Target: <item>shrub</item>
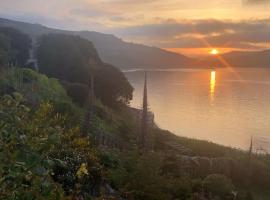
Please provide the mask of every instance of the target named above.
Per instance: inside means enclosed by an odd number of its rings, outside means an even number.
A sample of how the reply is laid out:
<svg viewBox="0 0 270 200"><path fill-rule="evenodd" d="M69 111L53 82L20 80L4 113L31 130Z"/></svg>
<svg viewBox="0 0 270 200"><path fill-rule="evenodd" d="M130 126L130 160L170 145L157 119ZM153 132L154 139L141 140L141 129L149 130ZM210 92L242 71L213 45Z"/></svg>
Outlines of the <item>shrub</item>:
<svg viewBox="0 0 270 200"><path fill-rule="evenodd" d="M62 101L71 102L70 98L67 95L65 90L62 86L57 80L38 73L30 69L10 68L11 69L4 70L1 75L0 80L0 92L2 95L7 94L11 94L15 91L21 93L31 105L38 105L42 102L45 101L58 102Z"/></svg>
<svg viewBox="0 0 270 200"><path fill-rule="evenodd" d="M203 186L205 190L214 195L219 196L223 198L227 195L231 193L233 191L234 187L230 179L229 180L226 176L219 174L211 174L206 177L203 182Z"/></svg>
<svg viewBox="0 0 270 200"><path fill-rule="evenodd" d="M31 114L29 108L22 103L23 97L18 94L14 94L14 99L10 96L4 96L0 101L0 177L1 177L0 182L0 199L24 199L28 200L35 199L60 199L62 193L59 185L52 181L51 177L53 160L49 157L49 153L58 142L62 131L59 126L62 122L61 117L57 115L55 116L52 115L52 107L48 104L42 104L37 111Z"/></svg>

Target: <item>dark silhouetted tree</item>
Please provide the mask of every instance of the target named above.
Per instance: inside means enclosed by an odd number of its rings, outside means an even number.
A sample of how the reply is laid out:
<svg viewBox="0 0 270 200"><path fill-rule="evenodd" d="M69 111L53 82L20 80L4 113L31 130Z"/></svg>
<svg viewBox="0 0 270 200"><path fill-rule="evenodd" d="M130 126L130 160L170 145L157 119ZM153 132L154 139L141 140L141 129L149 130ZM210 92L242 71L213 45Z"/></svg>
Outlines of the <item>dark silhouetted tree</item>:
<svg viewBox="0 0 270 200"><path fill-rule="evenodd" d="M89 41L80 37L60 34L50 34L42 36L39 40L39 46L37 50L37 57L38 59L40 72L47 74L49 76L54 77L67 82L84 84L87 88L90 74L95 76L95 96L101 100L105 104L116 108L119 103L128 103L132 98L133 89L122 72L113 66L102 62L93 44Z"/></svg>
<svg viewBox="0 0 270 200"><path fill-rule="evenodd" d="M89 92L87 106L84 120L82 126L82 135L86 137L89 132L89 129L91 124L90 123L93 116L94 99L94 79L92 75L90 76L89 85Z"/></svg>
<svg viewBox="0 0 270 200"><path fill-rule="evenodd" d="M129 102L132 98L133 88L128 81L124 74L118 69L111 65L107 64L104 64L98 68L95 72L95 93L97 98L101 98L99 99L105 104L115 108L122 104L128 104Z"/></svg>
<svg viewBox="0 0 270 200"><path fill-rule="evenodd" d="M148 108L147 91L147 74L145 73L144 87L143 96L143 106L141 116L141 129L139 141L141 148L145 150L146 146L146 140L148 125Z"/></svg>

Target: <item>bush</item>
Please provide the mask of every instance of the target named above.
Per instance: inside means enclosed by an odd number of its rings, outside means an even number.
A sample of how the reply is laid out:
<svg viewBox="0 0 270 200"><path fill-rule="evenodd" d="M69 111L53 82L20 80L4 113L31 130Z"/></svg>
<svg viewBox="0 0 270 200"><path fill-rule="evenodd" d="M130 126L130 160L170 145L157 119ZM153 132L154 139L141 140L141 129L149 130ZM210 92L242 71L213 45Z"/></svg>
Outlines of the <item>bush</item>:
<svg viewBox="0 0 270 200"><path fill-rule="evenodd" d="M0 94L4 95L5 94L11 94L15 91L21 93L31 105L39 105L42 101L59 102L71 102L70 98L67 95L65 90L62 86L57 80L38 73L30 69L10 68L10 69L3 71L0 78Z"/></svg>
<svg viewBox="0 0 270 200"><path fill-rule="evenodd" d="M0 101L0 174L1 180L0 195L0 199L8 199L12 200L21 199L29 200L36 199L62 199L64 189L66 195L77 197L79 196L88 197L100 194L100 189L103 177L101 161L97 152L93 146L89 137L82 138L80 135L80 129L76 127L68 128L66 118L61 115L55 113L53 106L47 103L42 103L35 112L24 105L22 96L16 92L13 96L4 96Z"/></svg>
<svg viewBox="0 0 270 200"><path fill-rule="evenodd" d="M55 164L53 168L54 173L52 178L57 182L61 184L67 195L71 195L94 196L100 194L100 189L102 178L102 167L100 163L99 155L93 146L89 137L84 138L80 137L80 129L75 127L68 130L63 134L61 136L61 141L51 153L50 156L51 157L58 161Z"/></svg>
<svg viewBox="0 0 270 200"><path fill-rule="evenodd" d="M38 108L42 102L48 102L53 105L55 113L60 113L63 115L68 116L69 121L71 122L66 124L69 126L80 123L81 117L81 112L79 108L73 104L71 98L67 94L65 90L61 84L57 80L53 78L49 78L46 76L29 69L19 68L11 68L3 71L0 77L0 95L4 95L6 94L11 95L15 92L21 93L24 97L27 105L33 108Z"/></svg>
<svg viewBox="0 0 270 200"><path fill-rule="evenodd" d="M227 195L231 193L233 191L234 187L230 179L229 180L226 176L219 174L211 174L206 177L203 182L203 186L205 190L212 194L220 197L223 198Z"/></svg>
<svg viewBox="0 0 270 200"><path fill-rule="evenodd" d="M80 83L72 83L64 81L62 81L62 84L65 88L67 92L68 96L70 96L72 99L74 103L76 103L81 106L84 106L88 98L89 92L89 87L87 85Z"/></svg>
<svg viewBox="0 0 270 200"><path fill-rule="evenodd" d="M51 177L53 161L49 156L50 152L59 141L60 135L62 131L59 127L63 120L58 116L52 116L52 107L48 104L42 104L36 112L30 114L30 109L22 103L23 97L18 94L14 94L14 99L10 96L4 96L0 101L0 141L1 145L0 150L0 174L1 180L0 195L0 199L24 199L28 200L37 199L60 199L62 194L60 186L52 181Z"/></svg>

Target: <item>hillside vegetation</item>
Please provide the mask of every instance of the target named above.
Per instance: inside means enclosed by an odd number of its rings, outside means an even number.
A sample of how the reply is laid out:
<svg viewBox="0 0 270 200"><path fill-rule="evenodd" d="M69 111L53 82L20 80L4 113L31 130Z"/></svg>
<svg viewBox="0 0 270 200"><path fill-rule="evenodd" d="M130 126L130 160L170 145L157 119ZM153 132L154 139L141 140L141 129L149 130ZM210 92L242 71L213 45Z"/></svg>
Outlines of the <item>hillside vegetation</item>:
<svg viewBox="0 0 270 200"><path fill-rule="evenodd" d="M132 97L132 88L123 74L112 66L103 63L91 43L76 36L68 36L60 34L49 34L40 38L37 53L40 72L14 64L12 66L7 63L1 65L0 90L0 199L14 200L53 199L108 199L127 200L131 199L142 200L195 200L199 199L214 200L224 200L231 199L246 200L250 199L261 200L269 199L270 183L270 155L255 155L207 142L179 137L153 126L149 127L145 151L141 149L137 139L140 124L134 110L127 106ZM94 88L95 96L93 106L93 114L89 121L85 121L86 108L89 104L89 76L94 76ZM86 135L82 134L81 125L88 122L89 129Z"/></svg>
<svg viewBox="0 0 270 200"><path fill-rule="evenodd" d="M30 37L14 29L6 27L0 27L0 64L1 66L11 64L24 65L26 62L29 56L29 50L31 43Z"/></svg>

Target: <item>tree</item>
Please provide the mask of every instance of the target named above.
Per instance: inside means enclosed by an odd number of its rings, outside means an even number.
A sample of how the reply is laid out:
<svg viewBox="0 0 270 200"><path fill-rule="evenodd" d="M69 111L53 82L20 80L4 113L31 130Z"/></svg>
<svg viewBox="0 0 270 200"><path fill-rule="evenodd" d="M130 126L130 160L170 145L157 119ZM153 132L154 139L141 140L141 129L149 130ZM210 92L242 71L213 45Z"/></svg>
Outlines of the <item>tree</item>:
<svg viewBox="0 0 270 200"><path fill-rule="evenodd" d="M141 116L141 124L140 141L140 145L142 149L145 149L146 141L147 132L148 126L147 128L148 120L148 109L147 92L147 77L145 72L144 92L143 93L143 106Z"/></svg>
<svg viewBox="0 0 270 200"><path fill-rule="evenodd" d="M75 83L81 83L88 84L89 77L91 69L95 68L101 64L101 61L93 45L90 41L81 38L77 36L73 36L61 34L51 34L47 35L43 35L39 40L39 46L37 50L37 55L40 71L41 72L53 77L70 82Z"/></svg>
<svg viewBox="0 0 270 200"><path fill-rule="evenodd" d="M85 136L89 133L90 123L93 119L94 105L94 81L93 76L90 76L89 84L88 99L87 106L85 114L84 121L82 125L82 135Z"/></svg>
<svg viewBox="0 0 270 200"><path fill-rule="evenodd" d="M4 61L4 64L11 63L14 65L23 66L25 65L29 57L29 50L31 46L31 40L29 36L15 29L7 27L1 27L0 30L0 52L4 52L5 56L5 58L4 59L0 57L0 63Z"/></svg>
<svg viewBox="0 0 270 200"><path fill-rule="evenodd" d="M115 108L120 104L128 104L132 98L133 91L133 87L132 87L123 73L118 69L111 65L107 64L103 64L100 68L96 70L95 75L95 89L96 97L101 99L101 101L105 104Z"/></svg>
<svg viewBox="0 0 270 200"><path fill-rule="evenodd" d="M62 84L66 90L69 97L70 96L72 99L72 101L80 106L84 106L86 102L88 96L89 88L88 89L87 85L80 83L72 83L64 81L61 81Z"/></svg>
<svg viewBox="0 0 270 200"><path fill-rule="evenodd" d="M39 40L39 45L37 53L40 71L52 77L74 84L81 84L88 85L90 76L94 76L95 82L94 81L95 89L94 87L96 97L101 99L101 101L107 105L115 107L121 103L128 103L132 98L133 89L122 72L113 66L103 63L93 45L90 41L81 38L77 36L73 36L60 34L50 34L42 36ZM78 99L77 95L82 95L73 93L73 98Z"/></svg>
<svg viewBox="0 0 270 200"><path fill-rule="evenodd" d="M9 38L4 35L5 34L0 33L0 68L7 64L9 62L11 55L11 49L10 42Z"/></svg>

